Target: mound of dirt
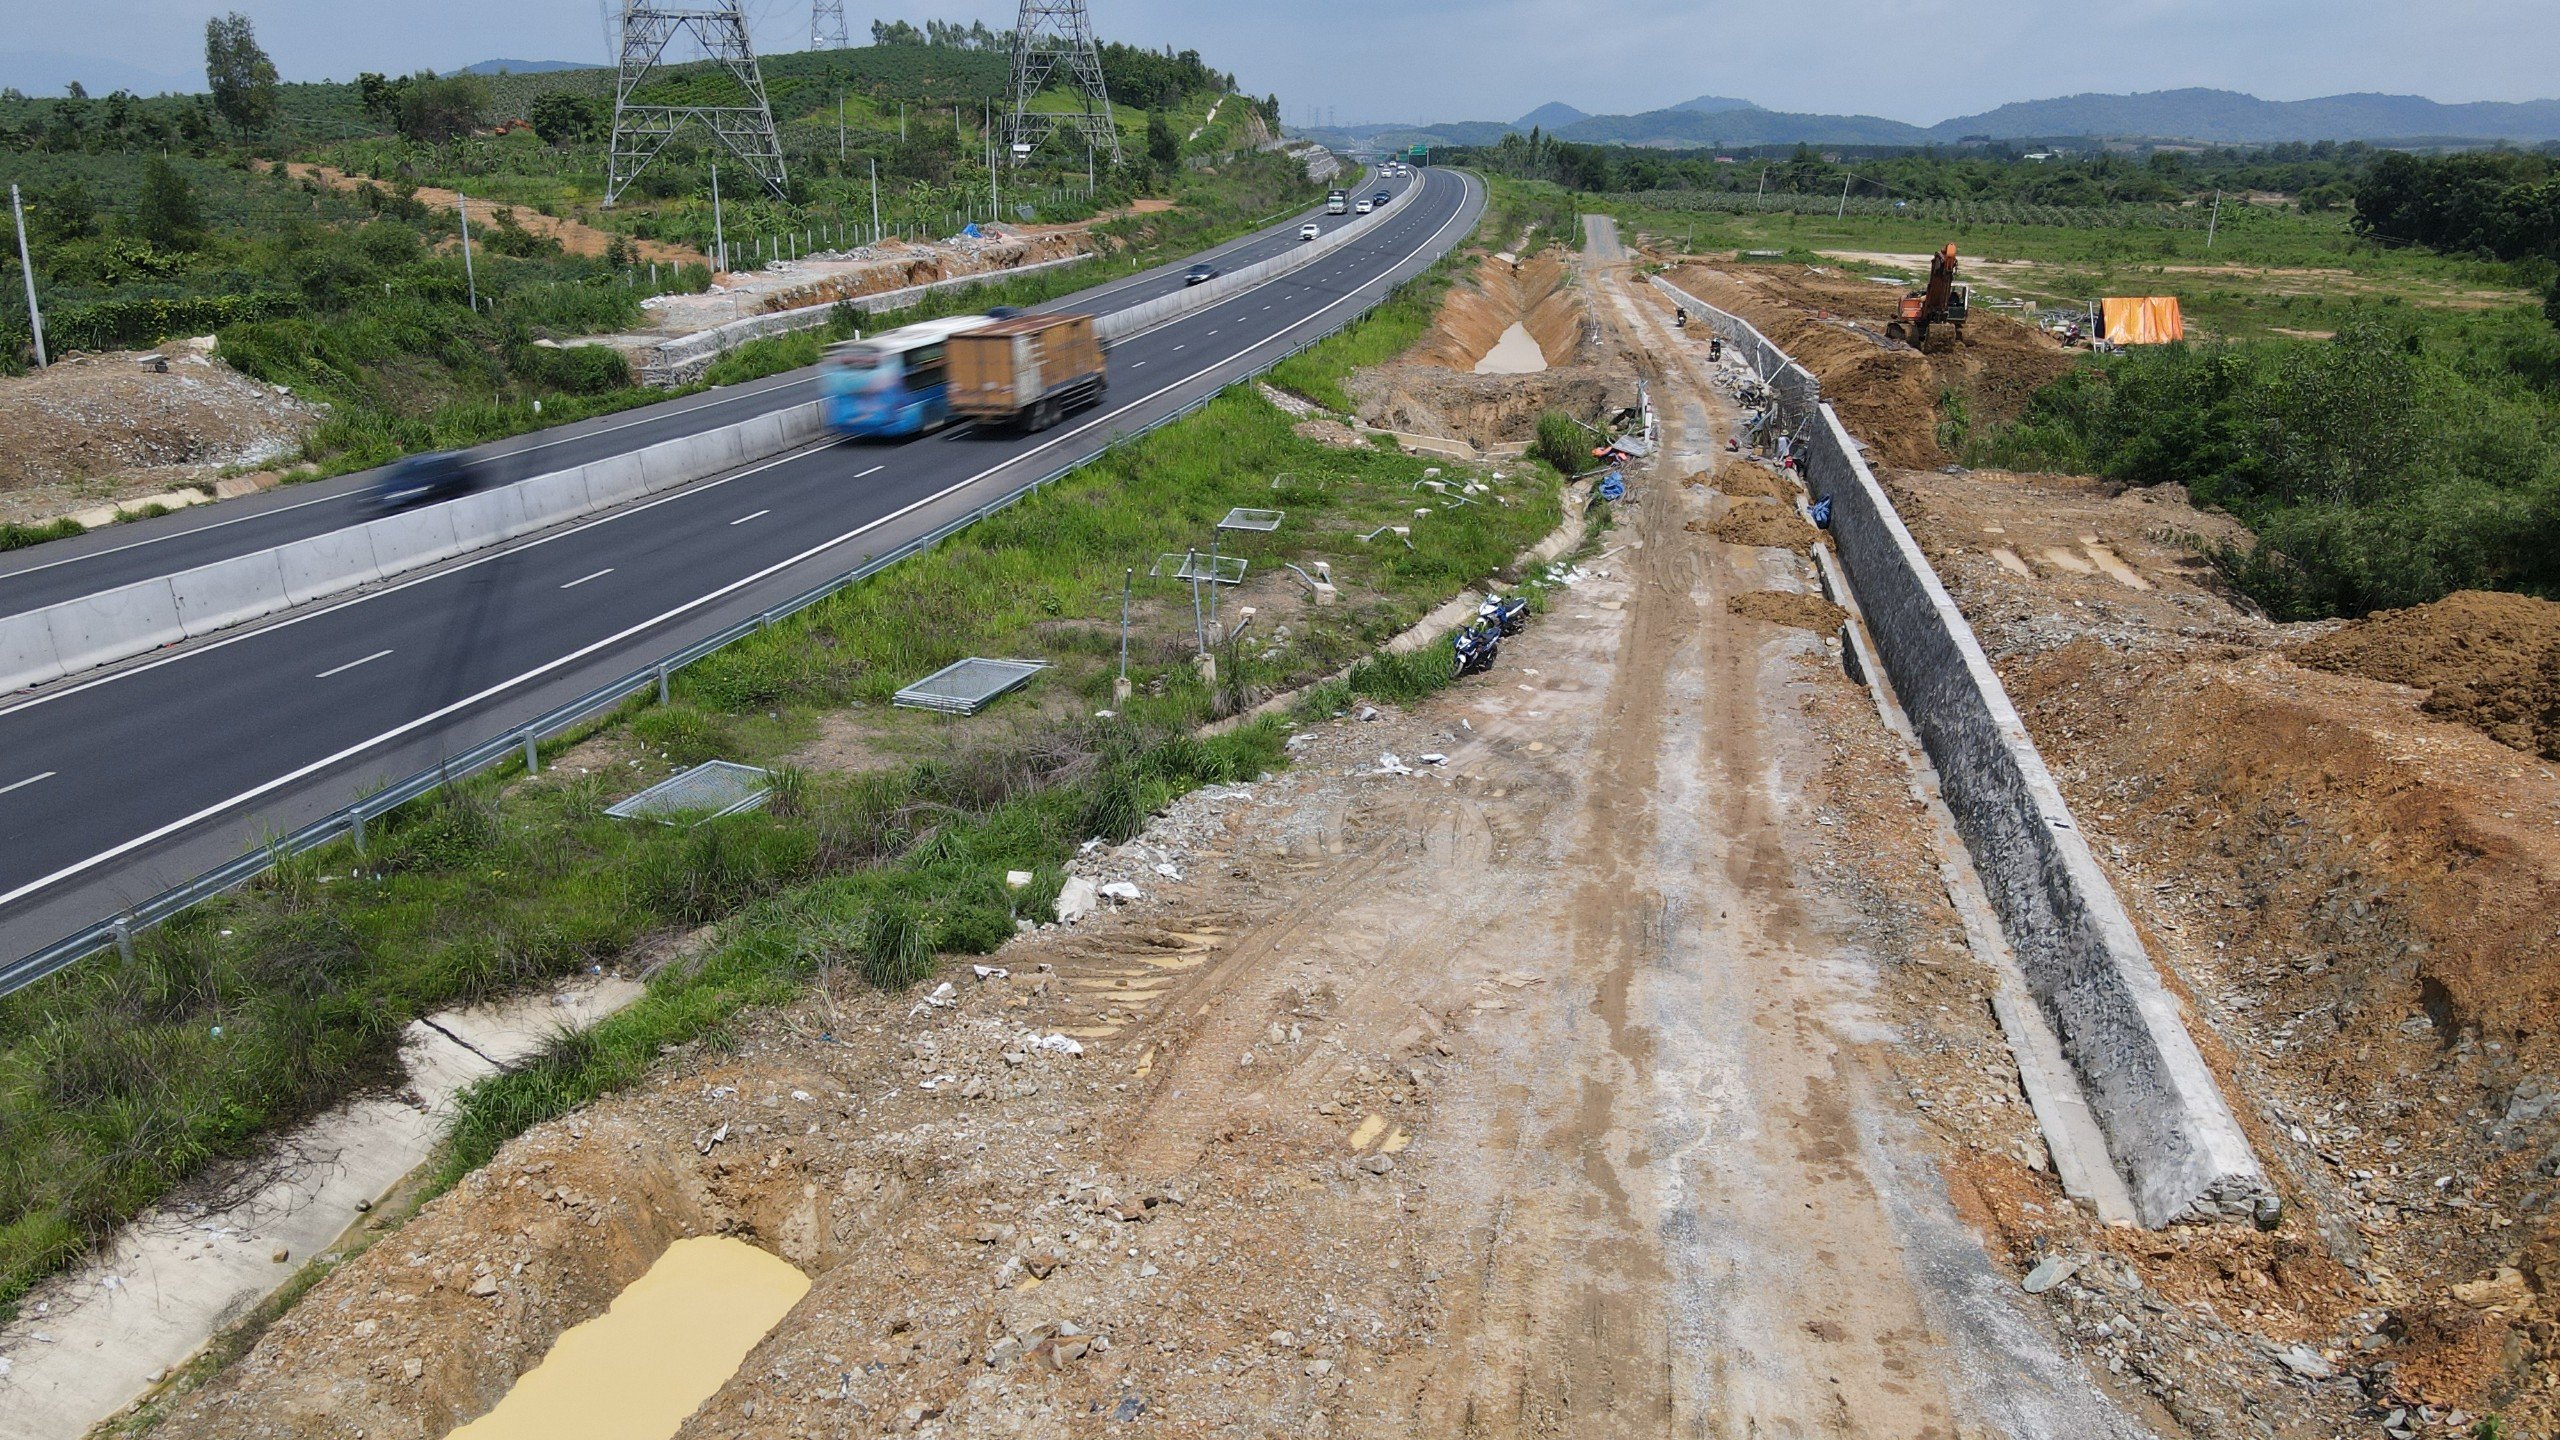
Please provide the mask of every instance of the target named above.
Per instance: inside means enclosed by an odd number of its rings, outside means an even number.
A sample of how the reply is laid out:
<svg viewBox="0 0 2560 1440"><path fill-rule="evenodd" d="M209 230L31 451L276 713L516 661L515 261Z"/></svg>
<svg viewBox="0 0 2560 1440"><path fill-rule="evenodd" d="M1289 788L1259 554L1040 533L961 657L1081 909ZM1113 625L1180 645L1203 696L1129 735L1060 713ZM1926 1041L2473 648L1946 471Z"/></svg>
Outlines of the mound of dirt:
<svg viewBox="0 0 2560 1440"><path fill-rule="evenodd" d="M167 374L145 369L132 352L69 356L43 370L0 382L0 490L57 485L143 471L165 472L170 483L179 483L197 468L261 463L291 451L318 417L316 408L238 372L209 356L182 347L171 349Z"/></svg>
<svg viewBox="0 0 2560 1440"><path fill-rule="evenodd" d="M1846 611L1818 595L1777 591L1758 591L1733 596L1728 607L1734 614L1825 634L1836 634L1846 620Z"/></svg>
<svg viewBox="0 0 2560 1440"><path fill-rule="evenodd" d="M1725 514L1712 521L1692 521L1684 528L1735 544L1789 549L1808 555L1817 532L1791 509L1767 501L1749 500L1736 503Z"/></svg>
<svg viewBox="0 0 2560 1440"><path fill-rule="evenodd" d="M1616 367L1586 364L1527 375L1471 374L1435 366L1397 363L1353 374L1342 387L1354 401L1359 418L1370 426L1400 433L1461 440L1480 449L1530 438L1542 413L1556 409L1586 419L1635 403L1636 388L1632 374Z"/></svg>
<svg viewBox="0 0 2560 1440"><path fill-rule="evenodd" d="M1743 316L1815 374L1842 421L1870 450L1870 458L1892 466L1930 469L1951 459L1937 441L1940 396L1951 393L1962 397L1967 416L1976 428L2015 418L2036 391L2072 367L2072 356L2038 330L2002 316L1976 312L1960 341L1933 341L1926 352L1884 338L1900 291L1838 274L1818 274L1806 267L1755 266L1727 269L1685 264L1670 273L1671 282L1706 301Z"/></svg>
<svg viewBox="0 0 2560 1440"><path fill-rule="evenodd" d="M2291 658L2303 665L2429 690L2423 709L2428 713L2471 726L2516 749L2560 761L2560 603L2512 594L2466 590L2429 605L2376 613L2291 650Z"/></svg>
<svg viewBox="0 0 2560 1440"><path fill-rule="evenodd" d="M1703 471L1692 480L1700 479L1727 495L1736 499L1755 497L1791 502L1796 498L1797 488L1793 482L1776 472L1759 465L1739 460L1726 460L1711 475Z"/></svg>

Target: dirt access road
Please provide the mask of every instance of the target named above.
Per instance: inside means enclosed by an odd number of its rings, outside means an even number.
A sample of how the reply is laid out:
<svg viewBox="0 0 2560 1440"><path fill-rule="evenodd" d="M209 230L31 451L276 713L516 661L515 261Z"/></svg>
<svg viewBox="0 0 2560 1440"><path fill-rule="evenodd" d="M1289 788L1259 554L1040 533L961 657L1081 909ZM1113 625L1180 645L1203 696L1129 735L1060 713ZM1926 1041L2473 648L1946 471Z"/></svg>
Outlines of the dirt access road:
<svg viewBox="0 0 2560 1440"><path fill-rule="evenodd" d="M527 1134L477 1176L326 1279L224 1377L179 1402L167 1434L435 1436L487 1409L565 1327L593 1315L679 1233L746 1235L814 1275L810 1295L685 1426L683 1435L1010 1435L2128 1437L2152 1433L2083 1375L1950 1199L1994 1177L2030 1204L2059 1205L1955 916L1897 749L1818 633L1734 613L1809 588L1803 556L1706 534L1736 500L1677 478L1704 466L1733 417L1710 391L1660 377L1667 451L1597 558L1488 674L1404 713L1356 714L1303 730L1287 772L1186 797L1137 841L1078 862L1091 878L1134 880L1144 899L1022 937L938 996L880 995L848 982L665 1064L649 1083ZM1676 349L1614 271L1601 290L1616 344Z"/></svg>

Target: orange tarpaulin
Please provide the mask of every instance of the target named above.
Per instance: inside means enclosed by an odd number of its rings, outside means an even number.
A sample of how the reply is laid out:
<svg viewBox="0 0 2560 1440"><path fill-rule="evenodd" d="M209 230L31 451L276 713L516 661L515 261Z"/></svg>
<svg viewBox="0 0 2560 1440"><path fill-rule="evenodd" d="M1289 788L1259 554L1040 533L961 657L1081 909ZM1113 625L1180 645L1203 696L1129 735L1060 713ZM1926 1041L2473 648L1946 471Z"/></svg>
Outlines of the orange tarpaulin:
<svg viewBox="0 0 2560 1440"><path fill-rule="evenodd" d="M2130 345L2166 343L2183 339L2183 322L2178 299L2174 297L2138 297L2134 298L2105 298L2100 301L2103 338L2111 344Z"/></svg>

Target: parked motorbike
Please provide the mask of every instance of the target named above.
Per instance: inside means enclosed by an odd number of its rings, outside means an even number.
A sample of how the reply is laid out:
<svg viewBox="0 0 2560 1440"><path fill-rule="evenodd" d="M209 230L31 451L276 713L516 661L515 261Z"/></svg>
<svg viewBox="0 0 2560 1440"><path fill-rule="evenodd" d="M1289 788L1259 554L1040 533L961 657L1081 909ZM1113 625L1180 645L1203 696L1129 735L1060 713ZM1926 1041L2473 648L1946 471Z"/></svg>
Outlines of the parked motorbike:
<svg viewBox="0 0 2560 1440"><path fill-rule="evenodd" d="M1458 674L1462 677L1490 669L1498 655L1502 632L1497 628L1480 621L1455 632L1451 640Z"/></svg>
<svg viewBox="0 0 2560 1440"><path fill-rule="evenodd" d="M1489 596L1481 603L1476 623L1492 625L1503 637L1516 636L1525 630L1530 608L1528 600L1518 597Z"/></svg>

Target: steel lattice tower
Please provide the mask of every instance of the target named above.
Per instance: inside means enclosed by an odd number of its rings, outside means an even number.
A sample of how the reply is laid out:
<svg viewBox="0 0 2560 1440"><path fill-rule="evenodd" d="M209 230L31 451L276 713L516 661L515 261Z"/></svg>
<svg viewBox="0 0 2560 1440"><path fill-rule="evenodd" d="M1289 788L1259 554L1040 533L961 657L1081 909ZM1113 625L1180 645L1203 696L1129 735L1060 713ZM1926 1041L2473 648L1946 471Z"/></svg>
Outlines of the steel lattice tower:
<svg viewBox="0 0 2560 1440"><path fill-rule="evenodd" d="M724 0L708 8L685 9L627 0L623 4L616 104L604 202L609 208L687 122L698 121L711 131L775 197L782 197L787 174L766 93L739 0ZM727 67L745 93L746 103L723 105L656 105L635 103L633 97L665 59L669 43L689 31L705 53Z"/></svg>
<svg viewBox="0 0 2560 1440"><path fill-rule="evenodd" d="M1072 133L1116 166L1122 157L1098 51L1084 0L1022 0L1013 34L1011 99L1007 126L1016 164L1021 162L1051 134ZM1062 66L1082 98L1083 110L1073 113L1035 113L1029 105Z"/></svg>
<svg viewBox="0 0 2560 1440"><path fill-rule="evenodd" d="M810 49L814 51L828 49L843 49L850 45L842 0L813 0Z"/></svg>

